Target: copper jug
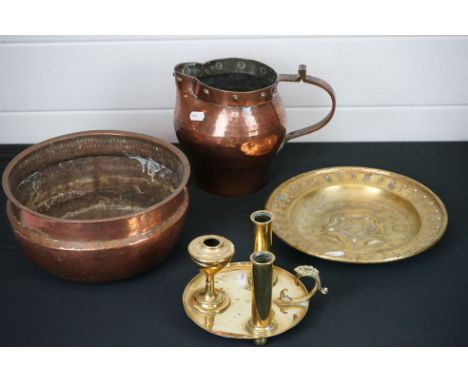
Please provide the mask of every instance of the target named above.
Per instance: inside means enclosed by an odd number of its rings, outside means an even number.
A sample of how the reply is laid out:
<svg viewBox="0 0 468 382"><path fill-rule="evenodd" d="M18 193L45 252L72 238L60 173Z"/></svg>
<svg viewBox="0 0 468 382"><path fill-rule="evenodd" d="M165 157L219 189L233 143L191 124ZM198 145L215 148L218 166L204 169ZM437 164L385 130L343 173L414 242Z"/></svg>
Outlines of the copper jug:
<svg viewBox="0 0 468 382"><path fill-rule="evenodd" d="M333 116L336 104L334 91L328 83L318 78L306 75L306 65L300 65L297 75L277 74L272 68L258 61L238 58L229 58L210 61L203 64L194 62L178 64L174 69L177 91L174 124L178 139L189 158L198 185L210 193L227 196L240 196L249 194L258 190L266 183L268 169L274 155L284 144L290 140L315 131L325 126ZM279 82L303 82L317 86L325 90L331 98L332 104L330 112L320 121L310 126L287 133L285 111L277 89Z"/></svg>

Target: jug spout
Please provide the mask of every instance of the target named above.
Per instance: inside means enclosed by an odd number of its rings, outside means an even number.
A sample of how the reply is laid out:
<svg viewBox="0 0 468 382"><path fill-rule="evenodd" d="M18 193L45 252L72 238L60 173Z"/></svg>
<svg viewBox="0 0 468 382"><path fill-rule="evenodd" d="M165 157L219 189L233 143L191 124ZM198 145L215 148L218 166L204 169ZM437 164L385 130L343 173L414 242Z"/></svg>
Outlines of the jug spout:
<svg viewBox="0 0 468 382"><path fill-rule="evenodd" d="M253 250L254 252L263 251L272 252L272 223L273 217L270 211L262 210L258 210L251 214L250 218L254 225L254 229L253 238L254 239Z"/></svg>
<svg viewBox="0 0 468 382"><path fill-rule="evenodd" d="M273 273L273 265L275 257L271 252L263 251L259 251L252 254L250 258L252 265L252 279L253 283L252 292L252 314L250 319L247 324L247 329L252 333L258 337L255 343L262 345L266 343L266 338L276 327L276 323L273 317L272 305Z"/></svg>
<svg viewBox="0 0 468 382"><path fill-rule="evenodd" d="M193 78L202 73L202 70L203 64L196 62L187 62L185 63L181 63L176 65L174 69L174 74L177 79L177 76L189 77Z"/></svg>

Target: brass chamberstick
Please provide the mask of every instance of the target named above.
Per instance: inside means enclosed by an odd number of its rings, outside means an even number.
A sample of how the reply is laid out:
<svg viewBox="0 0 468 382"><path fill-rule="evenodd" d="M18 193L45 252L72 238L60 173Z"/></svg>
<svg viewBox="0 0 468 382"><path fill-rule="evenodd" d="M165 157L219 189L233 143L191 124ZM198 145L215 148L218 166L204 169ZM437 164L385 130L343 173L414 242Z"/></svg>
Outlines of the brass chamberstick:
<svg viewBox="0 0 468 382"><path fill-rule="evenodd" d="M303 283L295 276L281 268L274 266L274 270L277 276L277 281L272 290L272 313L275 325L270 332L257 334L248 329L248 325L251 318L252 308L252 289L248 282L252 269L252 264L248 262L239 262L229 264L217 274L215 283L217 288L230 297L230 303L227 309L219 312L205 313L196 308L197 303L194 298L195 292L203 288L205 284L205 277L200 273L189 282L184 291L183 298L183 304L186 314L200 327L211 333L224 337L240 339L254 339L272 337L282 333L297 325L304 318L309 306L309 298L314 294L308 292ZM281 298L286 291L292 304L286 304ZM295 303L298 298L300 302Z"/></svg>

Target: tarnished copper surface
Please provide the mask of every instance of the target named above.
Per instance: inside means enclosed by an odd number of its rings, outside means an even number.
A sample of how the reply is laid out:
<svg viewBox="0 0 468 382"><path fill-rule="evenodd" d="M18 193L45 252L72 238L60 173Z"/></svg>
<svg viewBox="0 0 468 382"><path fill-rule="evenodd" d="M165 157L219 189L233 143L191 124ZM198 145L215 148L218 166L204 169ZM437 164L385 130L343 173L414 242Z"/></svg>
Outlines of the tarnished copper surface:
<svg viewBox="0 0 468 382"><path fill-rule="evenodd" d="M177 93L174 124L177 136L191 162L197 182L204 189L211 193L229 196L245 195L257 191L266 183L267 171L274 155L288 140L316 131L327 124L332 118L335 108L335 98L333 90L325 81L306 75L305 66L301 65L297 75L279 75L270 67L257 61L235 58L210 61L204 64L198 63L187 63L176 65L175 70ZM332 100L332 106L328 115L318 123L286 134L286 119L283 105L277 91L278 83L282 81L291 82L305 82L319 87L327 91Z"/></svg>
<svg viewBox="0 0 468 382"><path fill-rule="evenodd" d="M15 157L7 167L3 175L2 183L7 199L7 214L15 235L29 257L42 268L58 276L72 280L93 282L114 280L129 277L148 269L165 257L174 246L183 223L188 206L188 192L186 186L189 176L189 164L184 154L171 144L149 136L121 131L88 131L58 137L32 146Z"/></svg>

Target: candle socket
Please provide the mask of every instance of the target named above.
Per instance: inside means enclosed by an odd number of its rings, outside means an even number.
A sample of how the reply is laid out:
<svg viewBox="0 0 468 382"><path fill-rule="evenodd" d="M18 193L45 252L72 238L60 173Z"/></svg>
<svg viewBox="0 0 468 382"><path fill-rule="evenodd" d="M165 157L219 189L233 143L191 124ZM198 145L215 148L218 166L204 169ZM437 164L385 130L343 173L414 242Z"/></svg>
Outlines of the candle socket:
<svg viewBox="0 0 468 382"><path fill-rule="evenodd" d="M189 254L194 262L199 266L200 270L205 275L205 285L203 289L195 291L192 297L194 301L194 308L203 313L216 313L226 310L230 303L229 296L223 291L215 288L215 275L223 268L228 265L235 251L233 243L221 236L215 235L206 235L198 237L191 242L188 247Z"/></svg>
<svg viewBox="0 0 468 382"><path fill-rule="evenodd" d="M247 328L250 332L259 337L258 344L264 344L265 341L260 339L269 335L276 327L276 323L273 316L272 305L273 271L273 265L275 257L271 252L265 251L258 251L253 253L250 257L252 265L252 312L251 317L247 324Z"/></svg>
<svg viewBox="0 0 468 382"><path fill-rule="evenodd" d="M273 216L270 211L264 210L257 210L250 215L250 218L254 226L253 233L253 253L260 251L268 252L272 252L272 226ZM276 284L278 279L276 274L273 270L273 285ZM250 275L247 286L249 290L252 286L252 279Z"/></svg>
<svg viewBox="0 0 468 382"><path fill-rule="evenodd" d="M273 218L272 214L268 211L264 210L259 210L252 213L250 217L251 220L254 225L253 238L254 243L253 246L253 253L260 251L272 252L272 229L271 227Z"/></svg>

